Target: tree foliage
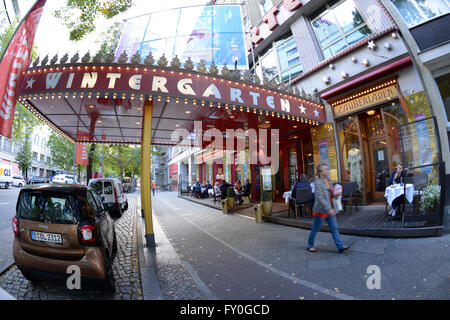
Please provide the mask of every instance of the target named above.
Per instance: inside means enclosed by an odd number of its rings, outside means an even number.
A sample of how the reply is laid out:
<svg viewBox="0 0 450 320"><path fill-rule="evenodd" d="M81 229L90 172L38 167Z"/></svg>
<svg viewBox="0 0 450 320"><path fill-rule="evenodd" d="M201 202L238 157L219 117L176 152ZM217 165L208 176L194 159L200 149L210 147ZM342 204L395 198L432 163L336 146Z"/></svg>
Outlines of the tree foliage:
<svg viewBox="0 0 450 320"><path fill-rule="evenodd" d="M88 34L94 31L96 27L95 22L96 18L100 16L110 19L121 13L122 13L129 9L133 4L133 0L66 0L66 5L54 12L54 16L60 20L70 31L70 40L78 41L84 38Z"/></svg>
<svg viewBox="0 0 450 320"><path fill-rule="evenodd" d="M32 162L31 155L32 157L31 151L32 153L31 146L31 134L28 130L24 136L22 147L16 155L16 160L18 163L19 169L23 172L25 172L25 176L27 179L27 174L28 170L31 166Z"/></svg>
<svg viewBox="0 0 450 320"><path fill-rule="evenodd" d="M48 164L51 166L59 168L66 170L71 171L73 170L74 156L74 144L63 137L59 135L54 132L52 132L49 137L49 139L47 143L51 151L51 158Z"/></svg>
<svg viewBox="0 0 450 320"><path fill-rule="evenodd" d="M132 176L140 174L140 147L134 147L127 145L99 145L99 154L103 152L104 158L102 162L102 166L103 172L105 176L110 176L122 178L125 176Z"/></svg>

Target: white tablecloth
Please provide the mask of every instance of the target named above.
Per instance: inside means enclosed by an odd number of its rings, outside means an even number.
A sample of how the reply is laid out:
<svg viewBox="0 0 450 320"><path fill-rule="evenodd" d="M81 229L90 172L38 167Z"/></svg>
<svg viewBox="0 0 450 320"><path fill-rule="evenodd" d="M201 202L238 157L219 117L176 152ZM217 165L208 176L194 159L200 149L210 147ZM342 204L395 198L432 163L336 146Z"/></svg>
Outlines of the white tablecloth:
<svg viewBox="0 0 450 320"><path fill-rule="evenodd" d="M405 193L404 192L404 188L405 189L403 186L398 186L392 185L388 187L387 186L385 193L385 198L386 198L389 205L392 206L392 204L393 200ZM414 194L414 188L413 184L406 184L406 195L405 196L409 203L412 203Z"/></svg>
<svg viewBox="0 0 450 320"><path fill-rule="evenodd" d="M288 204L289 202L289 198L290 200L291 194L293 192L289 191L285 191L287 192L284 192L283 197L285 199L285 203Z"/></svg>

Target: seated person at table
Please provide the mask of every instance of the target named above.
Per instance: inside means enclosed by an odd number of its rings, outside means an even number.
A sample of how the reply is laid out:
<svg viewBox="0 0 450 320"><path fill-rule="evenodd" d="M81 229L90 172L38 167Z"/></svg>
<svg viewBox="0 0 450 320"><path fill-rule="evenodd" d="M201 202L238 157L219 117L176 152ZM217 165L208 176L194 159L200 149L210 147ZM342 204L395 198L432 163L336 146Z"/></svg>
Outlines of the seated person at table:
<svg viewBox="0 0 450 320"><path fill-rule="evenodd" d="M207 183L205 182L204 181L201 187L201 198L207 198L208 196L207 187Z"/></svg>
<svg viewBox="0 0 450 320"><path fill-rule="evenodd" d="M241 193L242 189L241 182L239 181L238 180L235 184L234 190L235 190L236 197L239 202L239 204L242 204L243 200L242 199Z"/></svg>
<svg viewBox="0 0 450 320"><path fill-rule="evenodd" d="M226 182L228 181L224 180L223 180L222 184L219 188L221 193L221 199L226 199L227 195L227 189L230 187L232 187L232 185Z"/></svg>
<svg viewBox="0 0 450 320"><path fill-rule="evenodd" d="M245 197L249 197L251 190L251 185L249 181L249 179L247 179L246 182L245 187L244 185L243 196Z"/></svg>
<svg viewBox="0 0 450 320"><path fill-rule="evenodd" d="M201 185L199 181L197 181L195 185L193 187L192 191L195 197L198 198L201 196Z"/></svg>
<svg viewBox="0 0 450 320"><path fill-rule="evenodd" d="M395 184L404 183L406 175L404 170L402 164L398 164L397 169L392 172L388 181L388 186ZM403 201L404 195L401 195L392 201L392 206L391 204L392 209L390 210L389 214L391 217L395 217L395 219L400 219L400 215L396 214L402 201Z"/></svg>
<svg viewBox="0 0 450 320"><path fill-rule="evenodd" d="M296 191L297 189L301 189L310 188L310 184L308 183L307 178L305 174L301 174L300 177L300 179L298 179L292 190L291 194L291 198L289 201L291 208L295 213Z"/></svg>
<svg viewBox="0 0 450 320"><path fill-rule="evenodd" d="M219 182L216 182L213 188L212 186L211 189L208 189L208 193L213 197L216 195L220 195L221 193L219 187Z"/></svg>

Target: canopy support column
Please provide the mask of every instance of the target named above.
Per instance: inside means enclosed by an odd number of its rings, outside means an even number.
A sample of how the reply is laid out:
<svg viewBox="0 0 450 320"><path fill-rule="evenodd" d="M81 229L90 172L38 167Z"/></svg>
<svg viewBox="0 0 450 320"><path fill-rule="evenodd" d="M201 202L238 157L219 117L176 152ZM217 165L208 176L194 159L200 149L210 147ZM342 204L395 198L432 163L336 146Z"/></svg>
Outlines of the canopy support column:
<svg viewBox="0 0 450 320"><path fill-rule="evenodd" d="M144 104L144 110L143 123L141 147L141 201L145 222L145 235L147 247L155 247L155 242L152 218L151 184L151 140L152 118L153 101L146 100Z"/></svg>

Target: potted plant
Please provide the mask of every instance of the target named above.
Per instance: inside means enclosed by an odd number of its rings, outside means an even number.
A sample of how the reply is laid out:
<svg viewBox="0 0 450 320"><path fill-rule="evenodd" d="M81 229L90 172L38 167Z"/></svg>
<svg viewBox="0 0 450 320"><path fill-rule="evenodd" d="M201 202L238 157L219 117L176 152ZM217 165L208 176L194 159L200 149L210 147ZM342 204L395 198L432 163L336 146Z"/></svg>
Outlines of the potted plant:
<svg viewBox="0 0 450 320"><path fill-rule="evenodd" d="M271 215L272 213L272 200L269 198L268 193L267 191L263 190L262 189L261 196L261 201L264 215Z"/></svg>
<svg viewBox="0 0 450 320"><path fill-rule="evenodd" d="M420 211L423 213L431 212L435 212L439 203L440 199L441 187L438 185L427 185L423 190L421 194L420 201Z"/></svg>
<svg viewBox="0 0 450 320"><path fill-rule="evenodd" d="M228 208L232 208L231 209L235 207L235 193L233 187L229 187L227 190L227 196Z"/></svg>

